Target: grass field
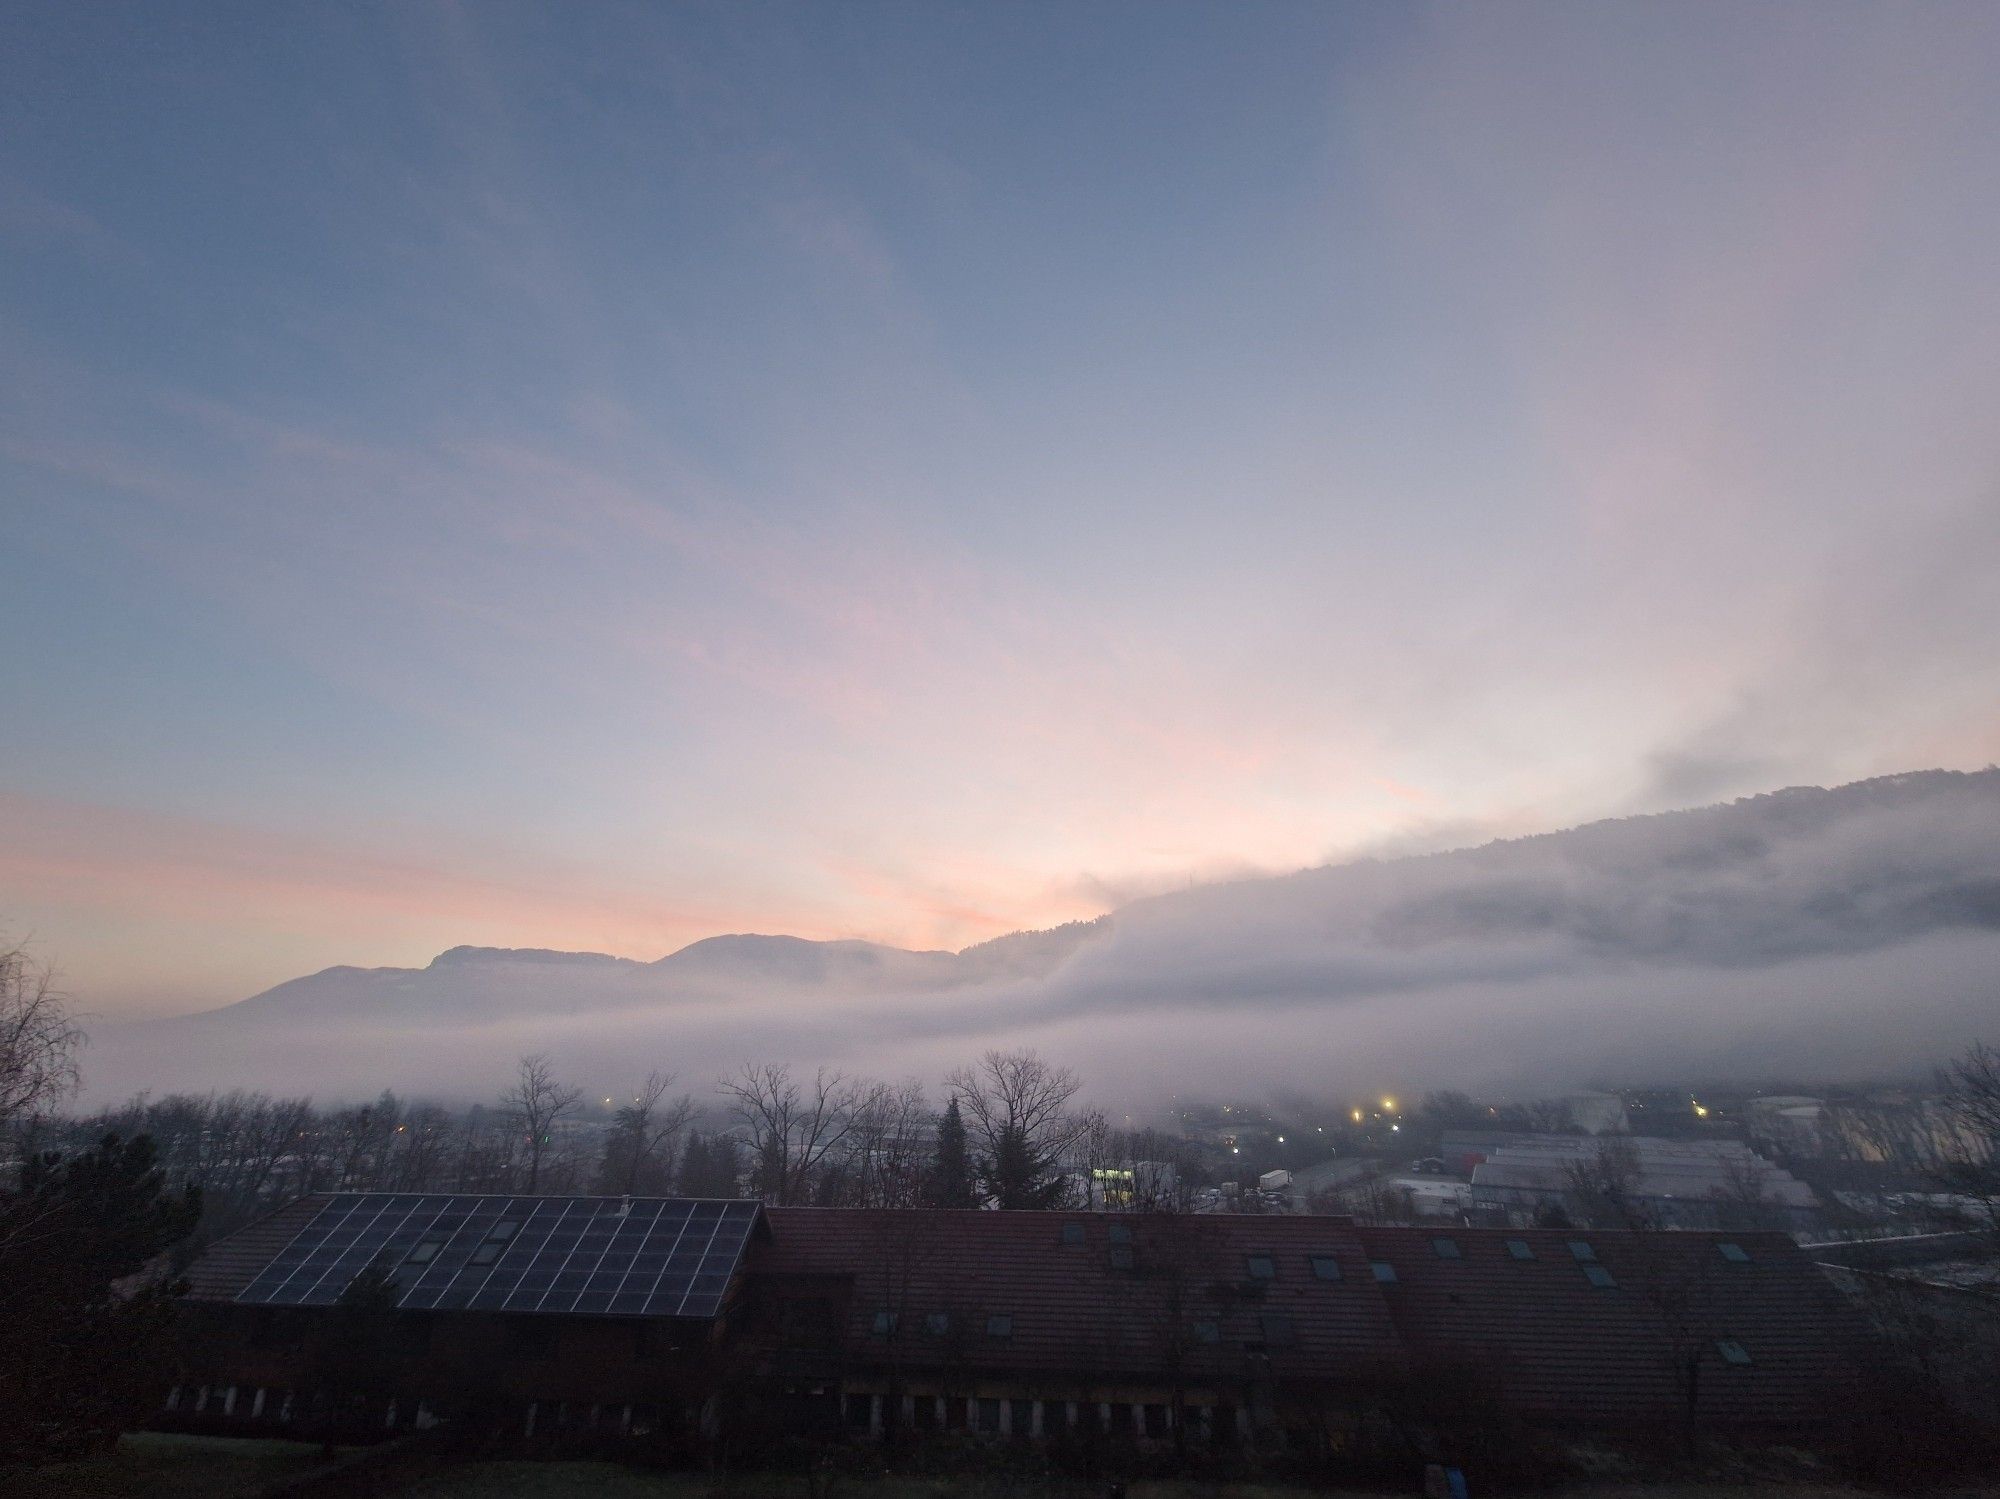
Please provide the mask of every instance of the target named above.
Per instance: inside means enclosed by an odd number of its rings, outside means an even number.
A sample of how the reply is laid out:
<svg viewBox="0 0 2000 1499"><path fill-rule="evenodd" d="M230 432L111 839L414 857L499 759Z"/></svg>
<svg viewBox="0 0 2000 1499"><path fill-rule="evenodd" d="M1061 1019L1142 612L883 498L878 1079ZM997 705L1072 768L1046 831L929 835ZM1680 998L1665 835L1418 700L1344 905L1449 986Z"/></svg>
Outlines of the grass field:
<svg viewBox="0 0 2000 1499"><path fill-rule="evenodd" d="M1043 1484L995 1479L843 1478L816 1490L797 1476L749 1475L728 1477L654 1472L598 1462L463 1461L416 1453L381 1454L390 1461L337 1469L299 1490L299 1499L1102 1499L1102 1484ZM270 1487L328 1468L316 1445L281 1441L138 1434L125 1437L111 1453L80 1462L29 1469L0 1469L0 1499L251 1499ZM1547 1499L1880 1499L1839 1485L1673 1484L1585 1484L1562 1489ZM1265 1484L1139 1481L1130 1486L1130 1499L1383 1499L1382 1495L1360 1495ZM1981 1499L2000 1499L2000 1490L1987 1490Z"/></svg>
<svg viewBox="0 0 2000 1499"><path fill-rule="evenodd" d="M324 1466L319 1445L272 1440L205 1437L144 1433L124 1436L112 1452L78 1462L27 1469L0 1468L0 1496L58 1499L244 1499L275 1483Z"/></svg>

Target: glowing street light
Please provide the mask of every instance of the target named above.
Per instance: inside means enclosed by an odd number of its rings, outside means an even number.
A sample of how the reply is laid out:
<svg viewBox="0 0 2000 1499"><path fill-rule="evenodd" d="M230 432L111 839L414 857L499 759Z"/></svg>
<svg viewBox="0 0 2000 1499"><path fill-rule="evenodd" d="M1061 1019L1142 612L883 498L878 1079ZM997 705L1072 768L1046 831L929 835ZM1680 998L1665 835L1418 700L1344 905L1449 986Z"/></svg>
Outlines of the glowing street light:
<svg viewBox="0 0 2000 1499"><path fill-rule="evenodd" d="M1357 1108L1352 1111L1352 1118L1354 1122L1359 1123L1363 1121L1363 1111Z"/></svg>

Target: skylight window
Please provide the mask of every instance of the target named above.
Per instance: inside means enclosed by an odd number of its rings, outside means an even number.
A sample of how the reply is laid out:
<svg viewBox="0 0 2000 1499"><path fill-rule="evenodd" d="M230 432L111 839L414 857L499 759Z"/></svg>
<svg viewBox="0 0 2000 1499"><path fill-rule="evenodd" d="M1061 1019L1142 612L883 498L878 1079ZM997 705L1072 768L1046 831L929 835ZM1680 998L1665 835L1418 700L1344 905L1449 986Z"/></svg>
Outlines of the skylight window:
<svg viewBox="0 0 2000 1499"><path fill-rule="evenodd" d="M1734 1263L1749 1263L1751 1258L1747 1251L1739 1244L1732 1242L1720 1242L1717 1246L1718 1251L1724 1260Z"/></svg>
<svg viewBox="0 0 2000 1499"><path fill-rule="evenodd" d="M947 1335L950 1331L951 1321L949 1313L943 1312L933 1312L926 1315L926 1330L931 1336L940 1337Z"/></svg>
<svg viewBox="0 0 2000 1499"><path fill-rule="evenodd" d="M469 1263L475 1266L485 1266L492 1265L506 1249L505 1243L489 1240L476 1246Z"/></svg>
<svg viewBox="0 0 2000 1499"><path fill-rule="evenodd" d="M1325 1281L1340 1281L1342 1277L1341 1267L1337 1258L1332 1255L1311 1255L1310 1259L1311 1267L1315 1278Z"/></svg>
<svg viewBox="0 0 2000 1499"><path fill-rule="evenodd" d="M1112 1244L1131 1244L1133 1240L1132 1229L1128 1224L1114 1223L1109 1225L1107 1231L1108 1241Z"/></svg>
<svg viewBox="0 0 2000 1499"><path fill-rule="evenodd" d="M425 1265L431 1262L444 1247L446 1240L441 1237L425 1238L413 1247L406 1259L406 1263L416 1265Z"/></svg>
<svg viewBox="0 0 2000 1499"><path fill-rule="evenodd" d="M872 1335L876 1337L889 1337L896 1331L899 1321L898 1314L891 1310L883 1309L877 1311L874 1316L871 1329Z"/></svg>
<svg viewBox="0 0 2000 1499"><path fill-rule="evenodd" d="M1716 1343L1717 1351L1726 1364L1734 1366L1750 1366L1753 1361L1748 1351L1741 1343L1731 1340L1721 1340Z"/></svg>
<svg viewBox="0 0 2000 1499"><path fill-rule="evenodd" d="M1062 1224L1061 1233L1062 1244L1071 1246L1082 1245L1085 1241L1085 1232L1084 1225L1078 1221L1067 1221Z"/></svg>
<svg viewBox="0 0 2000 1499"><path fill-rule="evenodd" d="M1431 1240L1434 1253L1441 1259L1457 1260L1461 1258L1460 1248L1455 1239L1447 1237L1438 1237Z"/></svg>
<svg viewBox="0 0 2000 1499"><path fill-rule="evenodd" d="M998 1338L1010 1338L1013 1330L1013 1320L1010 1314L995 1314L988 1317L986 1324L986 1332L989 1337Z"/></svg>
<svg viewBox="0 0 2000 1499"><path fill-rule="evenodd" d="M1255 1280L1267 1280L1274 1279L1276 1274L1273 1256L1261 1254L1246 1256L1246 1273L1249 1278Z"/></svg>
<svg viewBox="0 0 2000 1499"><path fill-rule="evenodd" d="M1617 1283L1609 1271L1600 1265L1592 1263L1584 1265L1583 1269L1587 1279L1592 1286L1600 1288L1616 1288Z"/></svg>
<svg viewBox="0 0 2000 1499"><path fill-rule="evenodd" d="M1395 1268L1391 1263L1384 1261L1371 1261L1371 1270L1376 1280L1383 1283L1397 1283L1398 1277Z"/></svg>
<svg viewBox="0 0 2000 1499"><path fill-rule="evenodd" d="M1108 1251L1109 1266L1115 1270L1132 1270L1135 1266L1135 1252L1129 1244L1113 1244Z"/></svg>
<svg viewBox="0 0 2000 1499"><path fill-rule="evenodd" d="M1509 1254L1513 1259L1523 1261L1536 1259L1532 1246L1527 1241L1518 1239L1511 1239L1506 1241L1506 1246Z"/></svg>
<svg viewBox="0 0 2000 1499"><path fill-rule="evenodd" d="M1597 1258L1596 1253L1592 1245L1586 1241L1572 1240L1568 1242L1568 1249L1576 1261L1586 1263L1595 1262Z"/></svg>
<svg viewBox="0 0 2000 1499"><path fill-rule="evenodd" d="M1197 1321L1192 1326L1192 1336L1197 1343L1212 1344L1219 1342L1219 1325L1212 1321Z"/></svg>
<svg viewBox="0 0 2000 1499"><path fill-rule="evenodd" d="M512 1239L520 1227L519 1221L503 1220L496 1223L486 1236L487 1241L504 1243Z"/></svg>

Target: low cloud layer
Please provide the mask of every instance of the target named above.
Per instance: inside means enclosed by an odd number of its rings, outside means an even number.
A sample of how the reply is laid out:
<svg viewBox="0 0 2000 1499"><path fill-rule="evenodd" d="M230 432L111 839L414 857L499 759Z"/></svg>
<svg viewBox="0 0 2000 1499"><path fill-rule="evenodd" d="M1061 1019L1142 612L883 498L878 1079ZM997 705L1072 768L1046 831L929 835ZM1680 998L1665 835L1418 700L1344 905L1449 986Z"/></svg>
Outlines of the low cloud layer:
<svg viewBox="0 0 2000 1499"><path fill-rule="evenodd" d="M705 942L654 964L599 956L460 949L421 969L331 969L219 1012L104 1030L89 1062L92 1095L247 1085L335 1097L396 1090L468 1099L493 1094L520 1052L547 1049L577 1081L609 1091L659 1065L697 1087L744 1059L783 1059L928 1079L989 1045L1035 1044L1079 1068L1105 1103L1140 1108L1177 1094L1288 1090L1316 1096L1452 1085L1515 1092L1663 1078L1874 1078L1914 1071L1994 1030L2000 975L2000 772L1903 776L1829 791L1793 790L1700 811L1626 820L1449 853L1209 886L1136 902L1103 921L950 954L754 937Z"/></svg>

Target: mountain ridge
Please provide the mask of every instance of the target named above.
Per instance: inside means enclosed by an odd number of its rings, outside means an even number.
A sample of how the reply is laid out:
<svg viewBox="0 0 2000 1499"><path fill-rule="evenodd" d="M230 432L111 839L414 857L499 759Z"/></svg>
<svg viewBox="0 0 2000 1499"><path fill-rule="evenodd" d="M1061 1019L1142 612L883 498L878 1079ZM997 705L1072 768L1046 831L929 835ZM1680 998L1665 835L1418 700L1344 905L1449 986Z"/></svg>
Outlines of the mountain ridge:
<svg viewBox="0 0 2000 1499"><path fill-rule="evenodd" d="M451 948L423 968L327 968L218 1009L121 1028L147 1048L107 1035L101 1071L143 1077L138 1062L191 1075L257 1076L248 1062L223 1074L225 1057L306 1049L359 1069L370 1054L386 1069L413 1068L424 1054L464 1060L551 1048L607 1061L652 1047L719 1063L759 1054L830 1060L929 1055L928 1048L1007 1041L1102 1050L1115 1070L1158 1052L1161 1066L1206 1070L1251 1063L1272 1072L1357 1066L1373 1046L1392 1058L1464 1049L1463 1068L1497 1067L1503 1056L1479 1040L1503 1035L1523 1068L1535 1060L1526 1036L1564 1014L1543 1050L1553 1057L1595 1046L1603 1058L1677 1054L1728 1063L1747 1037L1833 1058L1913 1050L1927 1036L1950 1050L2000 1014L1989 975L2000 970L2000 770L1907 772L1829 788L1792 787L1709 806L1615 818L1437 853L1351 861L1146 896L1094 920L1003 936L954 952L744 932L701 939L653 961L541 949ZM1317 1046L1337 1044L1355 1058L1312 1061Z"/></svg>

